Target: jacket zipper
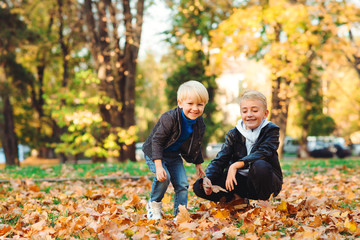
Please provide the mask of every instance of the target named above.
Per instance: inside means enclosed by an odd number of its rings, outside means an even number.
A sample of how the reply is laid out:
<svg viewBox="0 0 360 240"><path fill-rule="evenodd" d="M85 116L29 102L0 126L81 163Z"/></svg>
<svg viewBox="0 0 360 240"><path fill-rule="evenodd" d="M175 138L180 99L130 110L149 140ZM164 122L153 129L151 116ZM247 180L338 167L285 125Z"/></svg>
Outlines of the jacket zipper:
<svg viewBox="0 0 360 240"><path fill-rule="evenodd" d="M190 152L192 144L194 137L195 133L193 132L191 139L190 145L189 146L188 153L186 154L190 155Z"/></svg>

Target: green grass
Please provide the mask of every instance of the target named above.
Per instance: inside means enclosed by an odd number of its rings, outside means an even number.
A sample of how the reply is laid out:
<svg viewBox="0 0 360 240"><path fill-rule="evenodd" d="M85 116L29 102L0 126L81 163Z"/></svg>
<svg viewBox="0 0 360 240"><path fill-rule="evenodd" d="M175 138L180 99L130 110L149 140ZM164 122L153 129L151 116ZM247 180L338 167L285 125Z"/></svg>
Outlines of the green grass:
<svg viewBox="0 0 360 240"><path fill-rule="evenodd" d="M119 163L102 163L80 164L73 164L57 165L45 168L41 166L11 167L7 167L3 169L0 169L0 178L11 179L16 179L31 178L35 179L44 178L59 178L63 177L76 178L81 178L97 176L108 176L114 174L118 175L143 176L151 176L153 175L149 170L145 162L144 161L136 162L132 162ZM293 158L295 159L286 159L281 161L282 169L286 175L293 172L302 171L314 171L315 167L317 172L327 168L344 168L344 172L347 168L351 169L360 167L360 159L318 159L306 160ZM184 162L185 169L189 175L196 174L195 165ZM210 163L209 159L203 163L203 170Z"/></svg>
<svg viewBox="0 0 360 240"><path fill-rule="evenodd" d="M335 158L333 159L313 159L309 160L299 159L286 159L281 161L281 165L282 169L285 173L287 172L302 171L314 171L314 168L317 168L317 171L321 171L322 169L333 168L344 168L344 171L346 171L346 168L352 169L357 168L360 166L360 158L355 159L351 158L352 159L348 158L342 159Z"/></svg>

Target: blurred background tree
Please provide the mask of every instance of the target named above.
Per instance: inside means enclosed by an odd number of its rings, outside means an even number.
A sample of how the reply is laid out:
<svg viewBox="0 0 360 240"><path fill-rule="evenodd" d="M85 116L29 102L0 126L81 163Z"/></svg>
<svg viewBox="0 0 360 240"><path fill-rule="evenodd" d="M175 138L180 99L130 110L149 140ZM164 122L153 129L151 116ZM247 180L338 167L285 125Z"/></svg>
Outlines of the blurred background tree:
<svg viewBox="0 0 360 240"><path fill-rule="evenodd" d="M26 101L28 94L25 87L33 82L33 78L30 72L21 64L17 62L15 51L21 45L25 45L35 42L35 34L29 30L19 14L10 12L8 8L0 8L0 63L0 104L1 109L0 122L0 137L6 160L6 165L19 165L18 150L19 137L17 136L22 134L17 127L16 123L18 118L26 116L26 110L29 106ZM25 109L21 111L13 110L15 105L19 109Z"/></svg>
<svg viewBox="0 0 360 240"><path fill-rule="evenodd" d="M236 10L232 16L220 24L219 28L212 32L213 39L215 39L213 47L220 50L214 62L218 67L227 58L239 56L242 52L248 57L263 61L271 71L271 86L272 90L271 101L271 120L280 126L280 139L283 144L286 133L289 108L291 99L296 99L299 103L297 122L302 130L300 135L302 148L307 145L306 139L310 132L315 133L314 127L327 119L331 118L323 107L323 87L322 77L325 68L323 57L335 51L333 42L342 43L338 40L346 37L340 35L341 27L354 28L359 22L359 8L349 2L323 1L310 2L304 1L271 1L263 0L261 1L249 1L248 4ZM331 134L334 126L316 130L318 134ZM282 149L282 143L279 148Z"/></svg>
<svg viewBox="0 0 360 240"><path fill-rule="evenodd" d="M32 96L26 100L31 103L31 113L26 117L32 119L31 124L23 127L19 125L16 129L22 128L27 134L28 141L30 146L39 150L41 157L55 157L54 149L63 163L66 161L66 154L75 153L64 139L70 132L74 134L74 129L68 130L72 123L65 120L77 110L77 115L81 117L86 105L78 103L78 95L81 91L77 88L73 91L74 86L83 87L82 91L88 88L86 84L78 84L74 73L89 70L96 72L96 76L100 81L96 84L99 110L93 111L94 115L101 113L101 122L95 127L99 128L94 136L96 144L86 146L93 149L85 152L88 157L92 157L94 161L103 161L107 159L117 159L121 161L128 159L135 160L135 146L134 142L136 138L135 115L135 77L136 65L140 41L144 2L140 0L136 5L130 5L129 1L114 2L108 1L89 1L81 2L69 0L61 0L44 2L36 0L23 2L9 0L1 4L1 8L15 13L19 13L29 28L38 34L38 43L30 48L23 45L15 47L18 61L28 67L35 80L28 84L26 91ZM83 144L89 144L88 140L84 140ZM32 131L28 131L24 127L29 127Z"/></svg>

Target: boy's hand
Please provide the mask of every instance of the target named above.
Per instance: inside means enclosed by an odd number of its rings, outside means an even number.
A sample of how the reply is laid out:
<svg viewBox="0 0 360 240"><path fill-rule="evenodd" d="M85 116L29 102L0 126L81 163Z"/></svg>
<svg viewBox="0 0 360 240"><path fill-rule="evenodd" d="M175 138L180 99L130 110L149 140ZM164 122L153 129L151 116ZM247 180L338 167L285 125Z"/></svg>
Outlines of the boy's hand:
<svg viewBox="0 0 360 240"><path fill-rule="evenodd" d="M199 175L197 176L201 178L206 177L206 175L201 166L201 164L197 164L195 165L196 167L196 174Z"/></svg>
<svg viewBox="0 0 360 240"><path fill-rule="evenodd" d="M212 184L210 179L206 177L204 177L203 180L203 187L206 195L210 195L212 192Z"/></svg>
<svg viewBox="0 0 360 240"><path fill-rule="evenodd" d="M159 158L158 160L154 160L156 169L156 177L158 181L162 182L166 180L167 178L167 174L165 170L162 165L162 162Z"/></svg>
<svg viewBox="0 0 360 240"><path fill-rule="evenodd" d="M230 191L234 190L235 186L236 185L237 185L236 177L236 173L238 169L240 169L244 167L244 163L243 161L239 161L233 164L229 167L227 177L225 186L228 191Z"/></svg>
<svg viewBox="0 0 360 240"><path fill-rule="evenodd" d="M234 190L234 184L237 185L236 176L235 178L237 170L237 169L231 165L228 170L226 182L225 186L228 191L230 191Z"/></svg>

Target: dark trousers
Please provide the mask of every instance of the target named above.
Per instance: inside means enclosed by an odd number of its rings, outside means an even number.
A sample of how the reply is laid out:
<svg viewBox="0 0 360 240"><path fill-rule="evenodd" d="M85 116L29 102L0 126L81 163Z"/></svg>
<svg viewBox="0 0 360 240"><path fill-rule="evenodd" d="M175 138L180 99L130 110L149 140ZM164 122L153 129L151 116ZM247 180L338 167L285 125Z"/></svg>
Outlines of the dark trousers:
<svg viewBox="0 0 360 240"><path fill-rule="evenodd" d="M258 200L268 200L273 192L275 197L281 190L282 183L281 179L273 172L272 167L269 163L263 160L258 160L253 163L250 168L248 176L244 176L239 173L236 174L237 185L235 185L235 189L231 192L227 192L220 191L217 193L212 192L210 195L206 195L203 188L203 180L199 179L194 183L193 188L194 193L199 197L216 202L218 202L222 197L227 202L231 201L236 194L243 198ZM225 189L225 185L227 176L227 170L223 174L215 178L210 178L213 185L217 185Z"/></svg>

